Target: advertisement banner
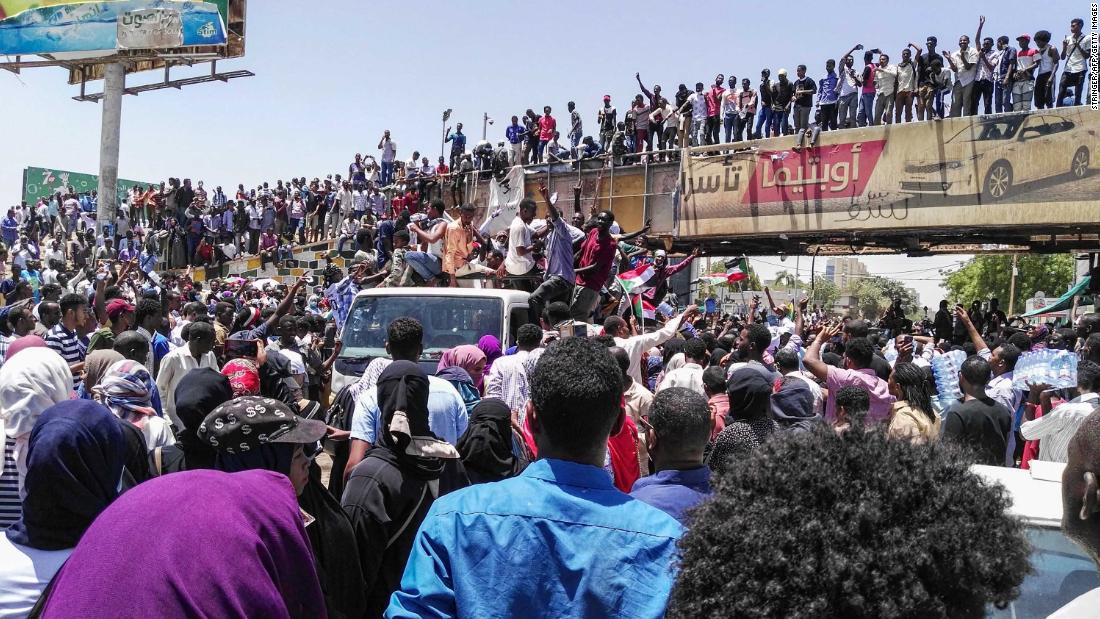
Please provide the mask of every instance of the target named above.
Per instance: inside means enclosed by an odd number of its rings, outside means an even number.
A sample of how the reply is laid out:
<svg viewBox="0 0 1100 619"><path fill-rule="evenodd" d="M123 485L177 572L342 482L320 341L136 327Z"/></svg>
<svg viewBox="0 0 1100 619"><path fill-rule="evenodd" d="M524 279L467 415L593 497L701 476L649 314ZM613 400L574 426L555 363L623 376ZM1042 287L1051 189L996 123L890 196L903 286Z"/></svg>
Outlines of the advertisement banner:
<svg viewBox="0 0 1100 619"><path fill-rule="evenodd" d="M797 136L733 144L730 153L708 154L705 148L695 149L696 156L682 158L680 173L680 237L737 236L794 232L838 232L881 228L943 229L988 226L1065 225L1100 222L1100 175L1091 157L1100 145L1100 115L1082 106L870 127L821 133L817 144L799 150Z"/></svg>
<svg viewBox="0 0 1100 619"><path fill-rule="evenodd" d="M33 206L38 199L47 197L59 191L66 193L70 185L77 194L89 193L98 189L98 176L55 169L50 169L34 167L26 167L23 174L24 182L22 199L29 205ZM159 183L118 179L117 189L119 204L123 203L129 190L135 186L147 187L151 185L159 185Z"/></svg>
<svg viewBox="0 0 1100 619"><path fill-rule="evenodd" d="M119 49L140 47L143 42L150 43L149 48L164 49L185 46L224 45L227 40L225 24L218 3L197 1L179 2L171 0L105 0L99 1L59 4L28 9L0 20L0 54L14 55L103 53Z"/></svg>

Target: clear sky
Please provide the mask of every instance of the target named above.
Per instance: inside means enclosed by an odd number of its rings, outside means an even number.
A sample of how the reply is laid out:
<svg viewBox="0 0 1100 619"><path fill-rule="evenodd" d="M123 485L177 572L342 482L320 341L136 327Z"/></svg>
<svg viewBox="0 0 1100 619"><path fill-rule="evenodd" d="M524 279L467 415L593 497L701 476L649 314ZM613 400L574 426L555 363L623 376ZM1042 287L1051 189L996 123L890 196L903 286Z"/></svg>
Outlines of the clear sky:
<svg viewBox="0 0 1100 619"><path fill-rule="evenodd" d="M808 65L810 76L821 77L825 59L838 56L858 42L897 56L908 42L922 44L929 34L938 36L941 49L956 49L959 34L974 36L980 11L988 11L984 36L1015 35L1047 28L1060 42L1073 16L1087 18L1089 3L1077 1L971 3L937 0L901 3L879 1L748 3L726 0L602 2L563 0L535 4L499 0L398 2L254 0L249 3L246 58L218 65L223 70L250 68L257 77L124 97L119 176L158 183L170 176L187 177L227 188L294 176L318 177L346 170L354 152L374 153L383 129L390 129L403 159L415 148L433 159L439 155L442 110L453 108L452 122L463 121L472 146L480 137L484 112L495 120L488 137L499 141L511 115L548 105L562 119L567 101L575 99L591 134L602 95L609 94L620 109L638 91L633 73L640 71L647 88L658 82L671 93L679 83L710 82L718 72L759 80L760 69ZM37 69L17 76L1 70L0 202L18 202L23 167L36 166L97 173L101 108L96 104L75 102L64 69ZM864 260L873 273L928 270L902 274L930 306L939 298L937 268L959 261L959 256L915 259L890 256ZM156 81L160 72L129 76L129 84ZM767 278L780 268L754 262ZM176 69L178 77L201 73L202 69Z"/></svg>

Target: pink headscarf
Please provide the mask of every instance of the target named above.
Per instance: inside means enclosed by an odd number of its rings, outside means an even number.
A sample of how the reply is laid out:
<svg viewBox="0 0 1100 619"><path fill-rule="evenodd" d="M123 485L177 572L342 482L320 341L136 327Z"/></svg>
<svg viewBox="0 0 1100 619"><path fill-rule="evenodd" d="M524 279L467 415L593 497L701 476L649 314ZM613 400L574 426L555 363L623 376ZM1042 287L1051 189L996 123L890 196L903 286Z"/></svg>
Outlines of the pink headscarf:
<svg viewBox="0 0 1100 619"><path fill-rule="evenodd" d="M14 355L23 350L30 348L43 347L48 347L44 339L36 335L28 334L28 335L17 338L10 343L6 355L6 359L11 359Z"/></svg>
<svg viewBox="0 0 1100 619"><path fill-rule="evenodd" d="M478 346L470 345L461 345L444 352L437 367L437 372L456 365L468 373L475 386L480 389L483 381L484 371L487 358L485 354Z"/></svg>

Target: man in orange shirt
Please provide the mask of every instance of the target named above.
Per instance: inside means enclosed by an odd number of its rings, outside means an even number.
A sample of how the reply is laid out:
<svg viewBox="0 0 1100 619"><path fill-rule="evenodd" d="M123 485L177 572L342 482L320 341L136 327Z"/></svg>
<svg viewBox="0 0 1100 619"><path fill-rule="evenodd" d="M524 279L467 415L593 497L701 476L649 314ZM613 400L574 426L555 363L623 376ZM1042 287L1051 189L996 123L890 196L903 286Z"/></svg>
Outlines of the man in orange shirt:
<svg viewBox="0 0 1100 619"><path fill-rule="evenodd" d="M493 274L494 270L481 264L472 263L471 259L476 257L475 241L483 247L488 247L487 242L472 225L472 220L476 210L475 206L471 204L462 204L460 208L460 218L449 223L444 234L444 241L442 267L443 271L449 275L451 287L458 287L456 278L474 273Z"/></svg>

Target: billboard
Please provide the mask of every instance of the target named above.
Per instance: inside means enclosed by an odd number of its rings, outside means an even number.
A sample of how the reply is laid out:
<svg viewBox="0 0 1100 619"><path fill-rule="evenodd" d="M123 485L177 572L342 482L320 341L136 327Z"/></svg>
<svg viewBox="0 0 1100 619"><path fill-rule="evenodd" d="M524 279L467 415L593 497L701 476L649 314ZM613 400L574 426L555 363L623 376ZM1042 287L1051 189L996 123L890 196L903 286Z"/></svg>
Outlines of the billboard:
<svg viewBox="0 0 1100 619"><path fill-rule="evenodd" d="M681 237L742 236L806 232L846 232L882 228L938 230L998 226L1016 228L1021 226L1094 224L1100 221L1100 173L1091 155L1100 145L1100 115L1082 106L870 127L822 133L816 146L798 151L796 136L734 144L732 152L719 155L706 154L706 148L693 149L698 156L684 157L680 168L679 233Z"/></svg>
<svg viewBox="0 0 1100 619"><path fill-rule="evenodd" d="M62 54L64 58L77 58L129 49L170 49L188 46L224 45L227 41L226 27L220 7L213 2L160 0L103 0L97 1L58 3L25 10L0 21L0 54L12 55Z"/></svg>
<svg viewBox="0 0 1100 619"><path fill-rule="evenodd" d="M40 198L45 198L59 191L66 192L68 187L72 186L76 193L86 193L98 189L98 176L55 169L32 167L24 168L22 198L27 204L32 205ZM159 183L118 179L117 188L119 205L123 203L127 192L136 185L144 187L151 185L159 185Z"/></svg>

